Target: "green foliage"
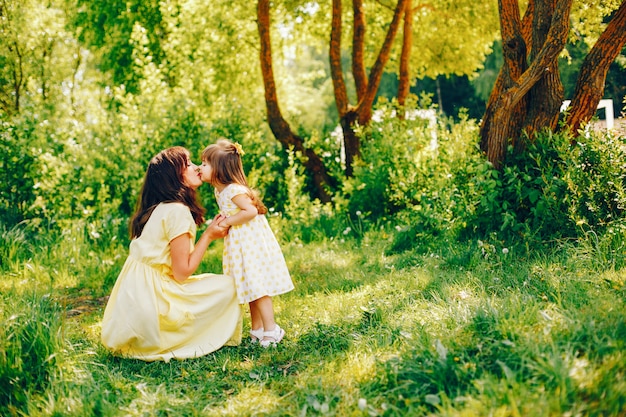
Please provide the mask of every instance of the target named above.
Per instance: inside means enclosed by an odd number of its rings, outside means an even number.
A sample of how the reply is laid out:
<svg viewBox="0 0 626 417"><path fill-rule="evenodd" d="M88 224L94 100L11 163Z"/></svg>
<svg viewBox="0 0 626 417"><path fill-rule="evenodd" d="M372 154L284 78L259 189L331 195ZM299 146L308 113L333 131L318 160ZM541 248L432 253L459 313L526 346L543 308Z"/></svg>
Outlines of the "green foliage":
<svg viewBox="0 0 626 417"><path fill-rule="evenodd" d="M49 389L56 369L57 355L62 351L62 320L59 310L49 296L30 295L18 297L13 292L3 293L0 301L2 308L0 312L0 414L5 415L13 415L19 412L25 413L32 395Z"/></svg>
<svg viewBox="0 0 626 417"><path fill-rule="evenodd" d="M562 152L566 152L570 142L567 137L547 133L528 145L524 152L515 152L509 147L508 164L500 171L495 171L491 167L483 165L482 174L477 180L477 185L484 193L476 206L472 217L468 219L468 231L484 236L492 232L496 232L506 239L515 239L520 237L522 241L537 242L552 238L575 236L574 224L568 214L567 190L563 175L568 157Z"/></svg>
<svg viewBox="0 0 626 417"><path fill-rule="evenodd" d="M623 224L626 205L626 175L624 139L608 134L597 133L583 138L572 147L568 135L555 135L546 131L533 142L528 144L524 152L514 152L510 148L506 165L500 173L485 166L482 172L488 174L477 177L477 185L484 192L471 217L467 219L468 230L483 236L495 231L506 239L513 238L532 243L561 238L572 238L585 235L590 231L603 235L611 224L617 224L613 230Z"/></svg>
<svg viewBox="0 0 626 417"><path fill-rule="evenodd" d="M277 237L284 242L304 242L304 243L336 237L343 226L343 222L339 220L331 204L323 204L318 200L311 201L304 191L306 179L302 167L296 164L297 155L293 152L289 152L288 164L282 175L282 185L287 189L283 192L284 198L277 207L270 207L270 216L269 220Z"/></svg>
<svg viewBox="0 0 626 417"><path fill-rule="evenodd" d="M128 216L134 206L135 196L139 189L139 180L143 177L145 163L149 158L145 156L134 138L126 140L124 132L116 131L115 121L101 132L95 131L89 132L83 127L77 131L62 125L42 130L40 134L49 135L55 140L46 148L40 148L37 155L38 167L36 174L37 188L33 191L37 197L31 208L31 215L62 225L80 219L87 221L93 221L105 218L111 219ZM38 143L45 142L45 138L40 138ZM114 152L121 147L124 152Z"/></svg>
<svg viewBox="0 0 626 417"><path fill-rule="evenodd" d="M4 179L0 183L0 223L13 224L20 222L26 217L35 199L32 189L35 183L36 161L31 142L35 129L35 122L26 118L19 122L9 122L0 117L0 178Z"/></svg>
<svg viewBox="0 0 626 417"><path fill-rule="evenodd" d="M354 218L357 212L372 222L393 220L393 225L400 230L391 251L399 251L411 248L428 248L431 237L441 234L454 238L464 226L465 217L473 199L479 191L472 181L467 181L468 171L482 160L473 146L477 138L477 125L461 113L462 121L447 129L441 120L436 127L429 125L429 121L420 117L399 120L393 116L394 110L392 106L383 106L379 111L382 115L379 120L375 120L362 133L362 157L355 165L354 176L343 183L347 210Z"/></svg>
<svg viewBox="0 0 626 417"><path fill-rule="evenodd" d="M490 52L494 40L498 38L498 12L495 4L487 2L452 2L445 0L435 3L433 8L421 8L415 15L419 24L414 24L414 32L413 49L411 65L419 79L425 76L434 78L440 75L452 74L459 75L473 75L477 69L481 68L486 57ZM446 27L445 31L431 29Z"/></svg>
<svg viewBox="0 0 626 417"><path fill-rule="evenodd" d="M162 38L165 33L162 23L162 16L158 2L109 0L103 1L88 1L80 0L72 24L79 28L79 40L90 46L101 50L100 66L103 72L112 72L115 85L125 85L128 92L137 92L139 82L143 74L135 70L133 54L135 48L132 34L138 24L146 34L147 41L145 45L147 55L151 56L154 62L158 64L164 56L161 45Z"/></svg>
<svg viewBox="0 0 626 417"><path fill-rule="evenodd" d="M582 138L573 147L569 136L544 133L522 151L508 150L507 163L501 171L495 170L473 147L476 136L476 125L466 119L452 125L449 130L437 129L437 149L429 148L429 131L412 120L401 121L390 116L392 109L383 107L386 112L381 121L375 120L362 134L363 152L355 167L354 176L344 183L345 200L339 200L338 208L345 206L350 218L367 219L366 227L392 219L397 232L389 249L390 253L413 249L426 252L433 249L432 238L441 235L451 241L472 237L495 242L508 242L509 247L519 244L527 247L565 238L591 239L618 254L624 243L620 236L623 227L626 204L626 149L624 139L609 133L598 132Z"/></svg>
<svg viewBox="0 0 626 417"><path fill-rule="evenodd" d="M392 215L416 203L420 193L414 185L429 176L430 161L435 151L430 144L432 138L427 119L419 117L402 121L395 117L395 110L392 105L384 105L376 110L377 116L368 127L360 131L362 145L360 158L354 162L354 175L344 183L344 192L348 211L354 213L358 211L365 213L366 217L375 220Z"/></svg>
<svg viewBox="0 0 626 417"><path fill-rule="evenodd" d="M620 137L610 133L599 133L579 138L571 152L571 159L564 174L564 180L567 184L568 191L571 195L571 209L572 215L578 224L584 224L593 229L603 228L617 220L623 220L626 214L626 137Z"/></svg>

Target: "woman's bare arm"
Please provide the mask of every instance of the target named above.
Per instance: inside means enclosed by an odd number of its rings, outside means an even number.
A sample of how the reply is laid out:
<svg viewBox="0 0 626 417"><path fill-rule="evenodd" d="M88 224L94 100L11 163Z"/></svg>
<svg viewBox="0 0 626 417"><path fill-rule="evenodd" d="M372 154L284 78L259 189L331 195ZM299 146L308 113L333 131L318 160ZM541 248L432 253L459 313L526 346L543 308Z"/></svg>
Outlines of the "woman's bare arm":
<svg viewBox="0 0 626 417"><path fill-rule="evenodd" d="M188 234L184 234L177 237L170 241L170 247L172 263L172 272L176 281L182 282L189 278L197 269L210 243L214 240L224 237L228 232L228 228L219 223L225 218L221 215L217 215L202 234L196 243L192 252L191 247L191 236Z"/></svg>

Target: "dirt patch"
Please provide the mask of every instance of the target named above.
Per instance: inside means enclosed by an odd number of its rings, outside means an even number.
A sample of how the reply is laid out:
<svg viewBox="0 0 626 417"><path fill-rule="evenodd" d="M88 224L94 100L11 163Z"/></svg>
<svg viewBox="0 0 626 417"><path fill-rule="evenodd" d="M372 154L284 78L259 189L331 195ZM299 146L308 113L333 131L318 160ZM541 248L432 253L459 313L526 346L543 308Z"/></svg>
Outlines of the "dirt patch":
<svg viewBox="0 0 626 417"><path fill-rule="evenodd" d="M56 303L62 307L65 312L66 317L74 317L99 310L105 306L108 300L109 296L97 297L92 294L90 290L83 289L81 290L69 290L67 293L58 295L53 297Z"/></svg>

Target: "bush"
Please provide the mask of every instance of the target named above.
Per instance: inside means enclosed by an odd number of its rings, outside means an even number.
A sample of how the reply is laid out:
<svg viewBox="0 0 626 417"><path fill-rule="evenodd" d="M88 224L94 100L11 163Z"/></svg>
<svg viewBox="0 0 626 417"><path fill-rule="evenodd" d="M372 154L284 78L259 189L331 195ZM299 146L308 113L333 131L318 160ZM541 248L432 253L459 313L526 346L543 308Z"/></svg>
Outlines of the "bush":
<svg viewBox="0 0 626 417"><path fill-rule="evenodd" d="M288 164L282 175L281 181L286 189L284 200L281 205L284 211L284 215L270 205L269 221L274 232L279 240L283 242L287 241L305 243L317 240L324 240L325 238L338 236L341 230L345 229L345 223L336 214L330 204L323 204L318 200L311 201L304 191L306 178L303 173L304 169L295 162L298 155L289 151Z"/></svg>
<svg viewBox="0 0 626 417"><path fill-rule="evenodd" d="M488 166L486 174L477 177L478 187L485 190L476 206L472 217L468 218L468 233L482 237L495 232L503 239L519 239L530 242L536 242L555 238L575 236L575 226L568 214L567 185L563 178L567 162L566 149L569 143L569 137L547 133L540 136L521 153L514 153L512 147L508 148L507 163L499 172Z"/></svg>
<svg viewBox="0 0 626 417"><path fill-rule="evenodd" d="M618 250L624 243L614 231L622 229L626 204L626 141L607 133L583 138L573 147L569 135L545 132L529 143L523 152L515 152L511 146L506 156L506 165L498 171L478 152L476 125L463 119L448 130L438 129L438 149L428 149L429 135L413 121L401 121L387 115L381 122L375 121L364 132L362 159L356 164L354 177L346 182L347 211L366 213L368 220L391 219L398 230L389 252L413 249L424 251L433 250L433 236L444 235L443 241L471 238L494 240L507 245L522 244L529 247L560 239L597 238L612 230L610 237L599 239L612 250Z"/></svg>
<svg viewBox="0 0 626 417"><path fill-rule="evenodd" d="M571 157L564 175L571 201L571 215L578 225L585 224L592 228L604 228L613 221L624 218L626 211L626 137L617 137L610 133L602 134L597 133L586 137L580 137L569 153Z"/></svg>
<svg viewBox="0 0 626 417"><path fill-rule="evenodd" d="M376 111L378 115L367 127L358 132L361 138L361 155L353 164L353 177L345 181L343 191L347 201L347 210L351 213L362 212L369 219L374 221L397 213L419 204L423 200L426 205L429 197L422 192L439 177L433 163L437 153L431 142L433 139L428 120L419 117L403 120L396 118L394 106L382 104Z"/></svg>
<svg viewBox="0 0 626 417"><path fill-rule="evenodd" d="M345 208L351 218L355 218L357 213L362 213L363 218L373 223L391 222L399 231L391 248L392 252L416 248L429 249L433 243L433 236L441 234L454 239L465 226L465 219L471 214L482 191L473 176L486 174L478 170L485 165L477 151L477 126L462 113L460 122L446 127L446 120L440 120L434 130L428 120L420 118L402 120L395 117L393 106L382 106L378 111L382 113L381 119L373 120L369 126L361 132L362 138L361 159L357 160L354 167L354 176L346 181L344 188Z"/></svg>
<svg viewBox="0 0 626 417"><path fill-rule="evenodd" d="M29 209L35 198L33 191L35 159L32 153L32 147L31 140L34 128L34 121L26 119L19 123L13 123L6 121L0 122L0 178L3 178L0 182L0 221L9 224L15 224L26 218Z"/></svg>
<svg viewBox="0 0 626 417"><path fill-rule="evenodd" d="M569 135L546 132L537 137L522 153L514 153L512 148L508 149L507 163L500 172L487 168L476 177L478 187L484 190L472 216L467 219L469 232L482 237L496 231L502 239L520 239L529 243L534 243L562 238L576 238L588 234L590 230L602 235L611 223L624 218L626 206L626 145L624 138L618 139L609 134L598 134L582 138L572 147Z"/></svg>

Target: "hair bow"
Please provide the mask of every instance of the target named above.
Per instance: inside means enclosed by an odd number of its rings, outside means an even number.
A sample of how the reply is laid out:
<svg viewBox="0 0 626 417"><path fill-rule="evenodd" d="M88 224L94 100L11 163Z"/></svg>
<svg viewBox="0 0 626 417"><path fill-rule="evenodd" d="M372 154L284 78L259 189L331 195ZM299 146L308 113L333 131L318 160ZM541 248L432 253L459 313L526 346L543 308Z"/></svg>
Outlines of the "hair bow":
<svg viewBox="0 0 626 417"><path fill-rule="evenodd" d="M233 145L235 148L237 153L241 156L245 155L245 151L244 153L242 146L238 143L236 141Z"/></svg>

